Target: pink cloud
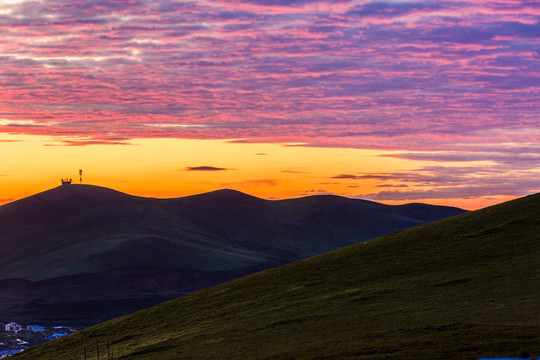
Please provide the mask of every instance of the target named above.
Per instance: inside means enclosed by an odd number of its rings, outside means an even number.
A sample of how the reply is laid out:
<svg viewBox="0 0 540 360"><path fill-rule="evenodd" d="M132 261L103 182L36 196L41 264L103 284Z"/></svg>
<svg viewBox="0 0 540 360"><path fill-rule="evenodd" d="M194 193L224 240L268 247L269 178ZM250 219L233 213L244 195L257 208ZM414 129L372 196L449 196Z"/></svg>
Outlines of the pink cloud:
<svg viewBox="0 0 540 360"><path fill-rule="evenodd" d="M72 137L65 145L123 144L134 138L145 138L246 139L250 142L294 142L317 146L390 149L408 151L466 152L461 157L477 151L485 161L501 162L501 155L491 155L487 148L514 155L506 144L540 144L538 125L540 89L539 45L540 41L540 8L537 1L443 1L439 2L347 1L215 0L186 2L131 0L70 1L46 0L0 6L0 132ZM523 154L517 161L533 166ZM448 156L437 161L450 161Z"/></svg>

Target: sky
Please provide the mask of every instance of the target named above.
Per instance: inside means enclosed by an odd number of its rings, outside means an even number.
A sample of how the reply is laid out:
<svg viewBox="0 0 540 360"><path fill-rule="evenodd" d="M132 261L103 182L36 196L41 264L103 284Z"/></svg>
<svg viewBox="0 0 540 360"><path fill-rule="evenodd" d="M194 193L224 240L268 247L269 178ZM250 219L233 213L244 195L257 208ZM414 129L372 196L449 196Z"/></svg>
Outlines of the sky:
<svg viewBox="0 0 540 360"><path fill-rule="evenodd" d="M271 200L318 194L333 194L390 203L423 202L475 209L540 191L540 0L476 1L441 1L191 0L183 1L109 0L0 0L0 205L57 186L61 177L71 177L78 182L78 170L83 168L83 182L108 187L140 196L177 197L229 187Z"/></svg>

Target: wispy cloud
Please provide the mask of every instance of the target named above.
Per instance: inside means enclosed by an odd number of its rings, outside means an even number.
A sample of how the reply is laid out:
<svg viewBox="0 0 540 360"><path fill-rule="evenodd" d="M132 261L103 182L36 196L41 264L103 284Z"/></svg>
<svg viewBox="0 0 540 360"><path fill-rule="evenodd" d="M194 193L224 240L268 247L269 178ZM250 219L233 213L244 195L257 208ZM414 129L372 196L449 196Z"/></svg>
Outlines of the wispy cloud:
<svg viewBox="0 0 540 360"><path fill-rule="evenodd" d="M294 170L284 170L280 172L282 173L297 174L305 174L306 172Z"/></svg>
<svg viewBox="0 0 540 360"><path fill-rule="evenodd" d="M220 184L220 187L232 188L247 189L265 187L273 187L279 184L279 181L275 179L254 179L250 180L224 183Z"/></svg>
<svg viewBox="0 0 540 360"><path fill-rule="evenodd" d="M120 140L108 139L94 139L96 140L91 139L87 140L81 139L62 139L57 141L59 143L52 143L44 144L44 146L76 146L111 145L132 145L132 143Z"/></svg>
<svg viewBox="0 0 540 360"><path fill-rule="evenodd" d="M354 180L359 179L363 179L368 178L371 176L369 175L359 175L345 174L341 174L331 177L334 179L352 179ZM377 176L379 176L378 174Z"/></svg>
<svg viewBox="0 0 540 360"><path fill-rule="evenodd" d="M187 167L183 170L188 171L218 171L233 170L231 169L223 168L219 167L209 166L197 166L193 167Z"/></svg>
<svg viewBox="0 0 540 360"><path fill-rule="evenodd" d="M498 196L521 196L540 192L540 182L538 178L540 171L523 169L502 168L497 165L475 165L466 167L446 166L427 166L410 171L398 172L375 173L332 177L346 181L370 180L377 182L377 188L388 188L392 190L382 190L378 192L364 193L358 196L376 200L407 200L430 199L467 199Z"/></svg>

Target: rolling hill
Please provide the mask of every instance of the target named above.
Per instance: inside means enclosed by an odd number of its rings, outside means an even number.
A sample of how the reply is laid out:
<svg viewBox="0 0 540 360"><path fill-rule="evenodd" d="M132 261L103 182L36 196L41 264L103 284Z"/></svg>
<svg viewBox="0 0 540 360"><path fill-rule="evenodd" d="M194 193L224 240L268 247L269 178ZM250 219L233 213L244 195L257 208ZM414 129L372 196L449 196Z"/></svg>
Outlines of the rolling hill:
<svg viewBox="0 0 540 360"><path fill-rule="evenodd" d="M95 358L96 344L104 351L107 343L114 359L445 359L473 359L498 356L540 355L540 193L473 212L406 230L255 274L109 321L27 351L16 359L65 359L80 358L86 348L89 358Z"/></svg>
<svg viewBox="0 0 540 360"><path fill-rule="evenodd" d="M11 321L46 323L56 321L78 326L85 326L149 306L168 299L265 269L270 268L406 228L465 212L460 209L420 204L390 206L368 201L331 196L315 196L290 200L268 201L231 190L222 190L183 198L159 199L136 197L105 188L88 185L69 185L56 188L0 207L0 287L1 291L0 318Z"/></svg>

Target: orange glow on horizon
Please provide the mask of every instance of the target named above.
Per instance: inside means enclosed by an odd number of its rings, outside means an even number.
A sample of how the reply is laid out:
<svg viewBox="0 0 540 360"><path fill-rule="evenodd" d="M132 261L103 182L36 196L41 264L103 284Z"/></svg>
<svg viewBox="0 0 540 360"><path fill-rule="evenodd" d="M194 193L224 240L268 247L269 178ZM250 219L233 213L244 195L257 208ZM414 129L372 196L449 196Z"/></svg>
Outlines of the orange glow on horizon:
<svg viewBox="0 0 540 360"><path fill-rule="evenodd" d="M282 199L321 194L332 194L350 197L366 198L364 194L373 194L380 190L381 183L390 186L396 182L366 177L338 178L339 174L380 174L406 170L411 171L429 163L389 157L390 151L332 148L307 147L295 145L264 143L237 143L223 140L135 139L128 145L107 145L63 146L57 138L42 136L14 135L4 135L0 147L1 154L14 154L4 158L0 175L0 203L6 203L53 188L60 185L60 178L68 177L78 183L79 169L83 169L83 183L107 187L137 196L164 198L187 196L229 187L264 199ZM512 197L496 198L395 200L374 200L382 203L395 204L418 202L455 206L470 209L476 209L508 200Z"/></svg>

